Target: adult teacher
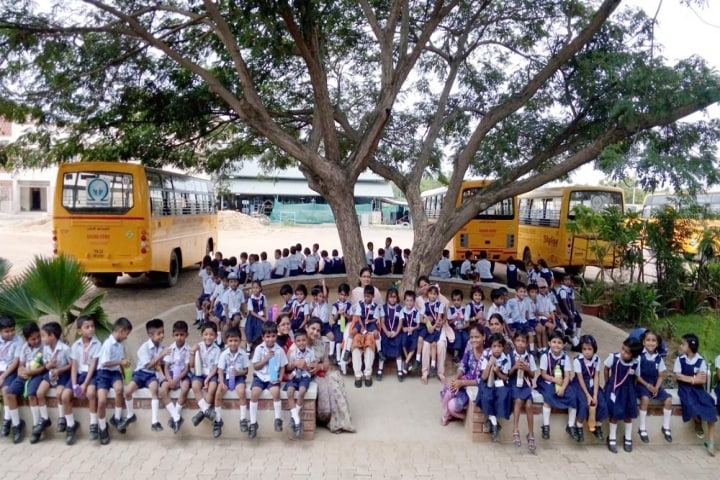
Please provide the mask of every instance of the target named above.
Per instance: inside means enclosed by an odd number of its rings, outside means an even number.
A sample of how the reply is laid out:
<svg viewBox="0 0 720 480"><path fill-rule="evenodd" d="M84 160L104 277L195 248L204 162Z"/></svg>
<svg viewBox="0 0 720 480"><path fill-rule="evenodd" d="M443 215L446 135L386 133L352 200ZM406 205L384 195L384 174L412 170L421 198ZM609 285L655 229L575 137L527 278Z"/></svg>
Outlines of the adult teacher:
<svg viewBox="0 0 720 480"><path fill-rule="evenodd" d="M369 285L372 285L372 274L369 267L365 267L360 270L359 279L359 286L355 288L351 291L350 300L354 307L359 301L364 299L364 288ZM379 306L384 305L384 301L380 291L377 287L373 287L375 292L373 301Z"/></svg>

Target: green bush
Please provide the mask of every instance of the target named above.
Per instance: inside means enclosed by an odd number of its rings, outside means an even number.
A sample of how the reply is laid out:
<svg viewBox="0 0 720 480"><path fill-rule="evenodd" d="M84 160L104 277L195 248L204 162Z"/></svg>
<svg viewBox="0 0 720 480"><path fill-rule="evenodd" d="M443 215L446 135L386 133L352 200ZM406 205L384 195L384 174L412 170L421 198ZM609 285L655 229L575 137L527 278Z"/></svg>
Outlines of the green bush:
<svg viewBox="0 0 720 480"><path fill-rule="evenodd" d="M607 320L612 323L634 327L639 326L643 326L655 323L658 318L658 309L661 305L658 301L658 295L657 291L653 285L642 283L630 283L614 291L611 303L608 310Z"/></svg>

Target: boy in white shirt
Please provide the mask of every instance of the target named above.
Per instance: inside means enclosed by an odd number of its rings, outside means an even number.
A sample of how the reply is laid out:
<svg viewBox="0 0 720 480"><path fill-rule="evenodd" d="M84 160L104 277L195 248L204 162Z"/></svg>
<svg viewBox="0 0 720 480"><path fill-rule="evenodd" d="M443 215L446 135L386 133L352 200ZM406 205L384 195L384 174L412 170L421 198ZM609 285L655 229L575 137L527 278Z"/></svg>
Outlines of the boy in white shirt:
<svg viewBox="0 0 720 480"><path fill-rule="evenodd" d="M303 329L295 331L295 342L291 347L288 353L288 360L287 371L291 374L291 378L286 382L284 388L287 392L288 405L291 413L291 426L297 439L302 435L302 424L299 413L304 402L304 397L310 383L312 376L309 370L309 366L315 362L314 351L308 347L308 333ZM296 390L298 394L297 401L295 397Z"/></svg>
<svg viewBox="0 0 720 480"><path fill-rule="evenodd" d="M10 408L5 397L9 385L16 379L19 360L15 355L23 343L21 338L16 332L16 324L14 318L8 315L0 315L0 387L2 388L4 416L2 427L2 436L7 437L11 431L12 423L10 413Z"/></svg>
<svg viewBox="0 0 720 480"><path fill-rule="evenodd" d="M181 415L190 387L189 367L190 363L190 349L186 342L188 331L188 324L183 320L173 323L173 337L175 342L168 346L167 351L163 359L165 379L160 386L160 397L166 409L170 415L169 425L175 434L179 431L184 421ZM180 391L175 405L170 397L169 392L178 388Z"/></svg>
<svg viewBox="0 0 720 480"><path fill-rule="evenodd" d="M281 372L288 363L284 350L276 343L277 335L277 324L273 322L264 322L263 327L263 342L255 349L252 360L254 372L251 392L249 436L252 440L256 437L258 428L257 417L258 404L260 396L264 390L268 390L272 397L275 417L274 428L276 432L282 431L280 390Z"/></svg>
<svg viewBox="0 0 720 480"><path fill-rule="evenodd" d="M227 347L220 355L217 366L219 384L215 396L215 402L213 432L214 438L218 438L222 433L223 422L222 417L222 406L225 393L230 390L236 391L240 405L240 429L243 433L249 430L245 392L246 380L249 364L247 353L240 348L241 335L239 328L233 327L227 331L226 338Z"/></svg>

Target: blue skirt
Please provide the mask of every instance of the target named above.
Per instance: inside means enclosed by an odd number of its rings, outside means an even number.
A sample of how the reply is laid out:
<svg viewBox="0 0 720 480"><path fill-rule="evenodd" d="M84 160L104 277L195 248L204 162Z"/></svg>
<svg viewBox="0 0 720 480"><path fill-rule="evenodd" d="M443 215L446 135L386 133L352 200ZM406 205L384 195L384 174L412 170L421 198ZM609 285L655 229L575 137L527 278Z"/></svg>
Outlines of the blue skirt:
<svg viewBox="0 0 720 480"><path fill-rule="evenodd" d="M409 353L417 350L418 343L418 339L420 338L419 330L415 330L412 334L403 334L402 339L403 337L403 348Z"/></svg>
<svg viewBox="0 0 720 480"><path fill-rule="evenodd" d="M671 398L671 396L668 392L661 388L659 389L656 397L653 397L647 388L643 385L637 383L635 387L636 395L638 398L643 397L648 397L652 400L658 400L663 401L668 398Z"/></svg>
<svg viewBox="0 0 720 480"><path fill-rule="evenodd" d="M571 387L573 390L573 394L576 398L577 418L581 420L587 420L589 416L589 407L587 399L578 382L575 380L571 383ZM609 415L606 396L602 388L599 388L596 410L596 421L600 422L606 420Z"/></svg>
<svg viewBox="0 0 720 480"><path fill-rule="evenodd" d="M611 389L603 390L605 394L608 410L609 418L614 419L636 418L638 415L638 404L634 386L633 384L629 383L618 388L614 393L614 401L613 398L613 393Z"/></svg>
<svg viewBox="0 0 720 480"><path fill-rule="evenodd" d="M693 418L698 416L702 421L716 422L717 418L716 405L713 404L713 400L709 393L704 390L702 386L694 386L688 385L683 382L679 382L678 389L678 393L682 407L682 413L683 421L687 422Z"/></svg>
<svg viewBox="0 0 720 480"><path fill-rule="evenodd" d="M532 400L532 390L530 386L525 381L522 387L518 387L515 382L515 378L511 378L509 382L510 382L511 396L512 400L521 400L525 401L528 400Z"/></svg>
<svg viewBox="0 0 720 480"><path fill-rule="evenodd" d="M339 343L343 341L343 333L339 324L340 323L337 323L331 326L331 330L334 336L334 342Z"/></svg>
<svg viewBox="0 0 720 480"><path fill-rule="evenodd" d="M254 343L259 340L262 336L262 331L263 321L255 316L248 316L246 320L245 326L245 330L246 340L249 342Z"/></svg>
<svg viewBox="0 0 720 480"><path fill-rule="evenodd" d="M383 334L381 336L381 341L382 351L386 357L391 358L398 358L402 357L403 338L404 336L402 333L394 338L390 338Z"/></svg>
<svg viewBox="0 0 720 480"><path fill-rule="evenodd" d="M536 389L543 397L543 402L555 408L562 409L575 408L576 404L576 400L573 388L568 387L565 392L563 397L559 397L556 393L555 388L555 384L550 384L538 377Z"/></svg>
<svg viewBox="0 0 720 480"><path fill-rule="evenodd" d="M428 343L436 343L439 341L441 333L439 329L435 329L432 333L428 332L427 328L425 328L423 333L421 335L424 341Z"/></svg>
<svg viewBox="0 0 720 480"><path fill-rule="evenodd" d="M506 386L498 387L488 387L484 381L480 381L477 396L475 403L482 409L483 413L505 419L509 419L511 411L511 399L510 388Z"/></svg>

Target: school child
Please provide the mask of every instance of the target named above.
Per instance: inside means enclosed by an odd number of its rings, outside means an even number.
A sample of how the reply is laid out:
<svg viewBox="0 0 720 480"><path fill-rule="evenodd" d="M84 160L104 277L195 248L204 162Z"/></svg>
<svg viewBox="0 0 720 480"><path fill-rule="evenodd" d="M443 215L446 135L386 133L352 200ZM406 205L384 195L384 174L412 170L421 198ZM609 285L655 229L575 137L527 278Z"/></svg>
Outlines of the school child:
<svg viewBox="0 0 720 480"><path fill-rule="evenodd" d="M649 443L649 438L646 425L647 409L651 398L663 401L663 425L660 430L667 442L672 442L670 424L672 413L672 396L661 387L666 375L666 367L663 357L658 353L658 348L661 343L660 337L653 330L646 330L641 336L640 340L644 348L639 358L639 364L636 372L637 376L636 391L637 396L640 401L639 412L639 428L638 433L643 443Z"/></svg>
<svg viewBox="0 0 720 480"><path fill-rule="evenodd" d="M25 422L19 417L18 398L27 394L30 402L30 408L33 418L33 427L38 423L40 417L36 394L42 375L46 370L42 355L43 347L41 341L40 329L36 323L32 322L22 326L22 333L25 341L16 351L16 357L18 361L17 375L7 387L4 399L7 403L11 419L11 430L14 444L21 443L24 436Z"/></svg>
<svg viewBox="0 0 720 480"><path fill-rule="evenodd" d="M317 272L318 262L318 258L311 253L310 249L306 247L304 252L305 256L304 267L304 271L305 275L315 275Z"/></svg>
<svg viewBox="0 0 720 480"><path fill-rule="evenodd" d="M277 324L267 321L263 326L263 342L255 350L252 360L254 371L251 394L249 436L252 439L256 437L258 429L257 416L258 402L262 391L268 390L272 397L275 417L274 428L276 432L282 431L280 388L280 373L288 363L285 353L281 347L276 344L277 334Z"/></svg>
<svg viewBox="0 0 720 480"><path fill-rule="evenodd" d="M246 387L246 378L249 368L249 360L246 352L240 348L241 338L240 329L233 327L228 330L226 343L228 347L220 353L217 366L218 386L214 397L213 428L213 437L217 438L221 436L224 423L222 419L222 411L223 399L226 392L235 389L240 407L240 418L239 427L241 432L251 432L250 436L254 438L251 430L252 426L248 423L245 391ZM276 328L275 322L264 322L263 327L263 338L268 328ZM256 357L260 348L256 348L255 353ZM255 433L258 426L255 422ZM257 411L257 403L255 403L255 411ZM253 407L252 402L250 406L251 412Z"/></svg>
<svg viewBox="0 0 720 480"><path fill-rule="evenodd" d="M333 363L339 363L344 375L346 368L346 361L343 357L343 346L344 334L348 321L348 317L351 313L352 305L348 300L350 293L350 286L346 283L341 283L338 287L338 300L333 304L330 317L331 332L326 335L330 341L330 358ZM345 342L347 343L345 350L349 352L349 342Z"/></svg>
<svg viewBox="0 0 720 480"><path fill-rule="evenodd" d="M430 366L429 375L423 375L420 380L424 384L428 384L428 377L433 377L437 376L437 343L440 337L441 331L444 324L444 305L438 300L439 294L439 288L435 285L431 285L428 289L428 302L425 302L425 310L423 316L423 325L421 325L421 331L420 335L423 340L422 346L427 342L430 346ZM418 347L420 351L420 341Z"/></svg>
<svg viewBox="0 0 720 480"><path fill-rule="evenodd" d="M289 274L290 277L298 276L300 273L300 266L301 262L297 255L296 246L291 246L288 258L288 262Z"/></svg>
<svg viewBox="0 0 720 480"><path fill-rule="evenodd" d="M14 318L9 315L0 315L0 387L2 391L2 399L4 415L2 426L2 436L6 437L10 435L12 424L10 413L10 408L6 398L8 387L16 379L19 363L19 359L16 354L22 346L23 342L19 335L16 334L16 324Z"/></svg>
<svg viewBox="0 0 720 480"><path fill-rule="evenodd" d="M39 381L35 387L35 392L31 391L30 384L28 388L28 397L30 401L34 424L29 442L33 444L39 441L44 430L50 427L52 423L49 417L46 401L46 395L51 386L55 386L58 393L58 398L62 400L62 392L70 376L70 348L59 338L62 334L62 326L57 322L49 322L41 327L40 332L42 347L42 362L44 366L44 371L36 377ZM66 422L62 414L62 406L60 404L57 430L64 433L66 429ZM34 411L32 408L33 402L36 406Z"/></svg>
<svg viewBox="0 0 720 480"><path fill-rule="evenodd" d="M716 408L710 395L705 389L709 368L708 364L698 352L699 342L697 335L691 333L683 335L679 350L680 355L676 358L673 370L678 382L678 393L682 407L683 422L687 422L692 419L695 426L695 431L698 438L703 438L705 434L702 427L702 422L707 421L707 440L703 443L709 455L715 457L715 447L714 443L715 431L715 425L717 421Z"/></svg>
<svg viewBox="0 0 720 480"><path fill-rule="evenodd" d="M506 266L507 287L515 290L520 282L519 273L517 266L513 257L509 256L506 262L507 268Z"/></svg>
<svg viewBox="0 0 720 480"><path fill-rule="evenodd" d="M597 351L598 347L595 338L589 335L585 335L580 338L580 354L573 361L573 370L575 374L570 386L573 390L577 403L577 416L574 434L575 440L581 444L584 440L584 432L583 423L587 420L589 430L598 441L603 441L604 437L602 429L602 422L607 419L609 415L605 395L600 385L600 361Z"/></svg>
<svg viewBox="0 0 720 480"><path fill-rule="evenodd" d="M295 338L294 343L290 348L288 354L288 362L286 369L290 375L289 379L285 384L283 388L287 393L288 406L290 410L291 427L297 439L302 435L302 422L300 416L300 411L304 402L304 398L312 378L309 368L316 360L314 354L314 350L308 347L308 335L305 329L300 329L295 332ZM295 399L295 392L297 392L297 399Z"/></svg>
<svg viewBox="0 0 720 480"><path fill-rule="evenodd" d="M483 249L479 254L479 259L475 266L476 273L479 278L480 282L493 282L494 280L492 272L492 264L487 258L487 252Z"/></svg>
<svg viewBox="0 0 720 480"><path fill-rule="evenodd" d="M108 423L112 424L117 428L122 418L122 409L120 401L116 401L114 415L107 422L106 417L107 394L111 387L115 391L115 399L123 398L123 376L121 368L126 368L130 367L130 361L126 358L123 343L132 331L132 324L126 317L120 317L114 322L112 334L103 342L98 359L98 368L95 382L97 391L98 403L98 434L101 445L107 445L110 441Z"/></svg>
<svg viewBox="0 0 720 480"><path fill-rule="evenodd" d="M539 367L540 375L536 383L536 389L543 397L544 402L542 409L543 423L541 429L542 439L550 439L550 415L552 407L568 410L568 425L566 430L572 437L577 416L576 400L572 389L568 389L572 372L572 367L570 359L563 350L564 342L561 334L554 332L549 339L549 350L540 357L540 363Z"/></svg>
<svg viewBox="0 0 720 480"><path fill-rule="evenodd" d="M263 251L260 255L260 264L259 271L262 272L262 276L261 280L264 281L272 279L272 267L268 260L268 256L267 252Z"/></svg>
<svg viewBox="0 0 720 480"><path fill-rule="evenodd" d="M528 285L537 284L540 277L539 272L536 268L535 264L531 261L527 261L525 270L527 273L528 281Z"/></svg>
<svg viewBox="0 0 720 480"><path fill-rule="evenodd" d="M332 255L333 269L333 274L346 274L346 268L344 258L340 256L337 249L333 249L331 255Z"/></svg>
<svg viewBox="0 0 720 480"><path fill-rule="evenodd" d="M223 307L223 335L230 326L240 328L243 316L243 310L247 308L244 294L241 288L239 288L240 282L238 276L234 274L228 275L229 287L224 293L222 301Z"/></svg>
<svg viewBox="0 0 720 480"><path fill-rule="evenodd" d="M538 295L536 303L536 316L540 324L545 326L545 334L546 340L553 331L559 331L564 335L564 330L557 317L557 309L555 301L555 295L551 292L546 280L540 277L536 283L538 290ZM546 343L540 345L547 348L547 339Z"/></svg>
<svg viewBox="0 0 720 480"><path fill-rule="evenodd" d="M416 354L419 350L418 347L420 335L420 328L421 324L420 315L415 306L416 300L416 296L415 292L411 290L407 290L404 294L402 313L403 351L404 360L402 368L403 377L418 367L419 363L415 360Z"/></svg>
<svg viewBox="0 0 720 480"><path fill-rule="evenodd" d="M222 300L224 293L229 287L229 282L226 274L218 272L215 283L215 288L212 294L207 301L209 301L210 307L209 311L205 308L203 308L204 312L203 319L201 323L195 322L199 330L202 326L208 319L208 313L211 313L219 318L223 316L223 311Z"/></svg>
<svg viewBox="0 0 720 480"><path fill-rule="evenodd" d="M129 425L137 421L134 411L133 394L137 389L147 388L151 395L151 430L158 432L164 430L158 419L159 405L159 387L158 372L162 367L162 362L169 349L164 349L162 345L164 338L164 322L160 319L152 319L146 323L146 329L148 340L141 345L137 352L137 365L132 375L132 380L125 388L125 405L128 416L116 425L119 432L124 433Z"/></svg>
<svg viewBox="0 0 720 480"><path fill-rule="evenodd" d="M274 253L275 259L275 264L273 270L272 268L271 277L273 279L278 279L283 278L287 275L286 260L282 257L282 253L280 249L276 249Z"/></svg>
<svg viewBox="0 0 720 480"><path fill-rule="evenodd" d="M506 308L508 313L507 322L511 332L518 330L524 333L530 334L533 332L530 326L529 321L531 317L533 308L532 302L527 296L527 290L524 283L518 283L516 286L516 296L506 301ZM534 353L534 343L531 338L530 350Z"/></svg>
<svg viewBox="0 0 720 480"><path fill-rule="evenodd" d="M248 280L248 269L249 265L248 260L248 256L247 252L241 252L240 259L236 273L238 277L239 283L244 285Z"/></svg>
<svg viewBox="0 0 720 480"><path fill-rule="evenodd" d="M291 308L291 323L292 331L294 331L305 327L310 317L310 313L309 306L306 300L307 294L307 287L303 284L299 284L295 289L295 299Z"/></svg>
<svg viewBox="0 0 720 480"><path fill-rule="evenodd" d="M392 245L392 238L388 236L385 240L385 247L383 250L383 254L385 270L388 273L392 272L393 263L394 259L394 248ZM380 250L377 252L380 253Z"/></svg>
<svg viewBox="0 0 720 480"><path fill-rule="evenodd" d="M567 329L566 334L572 337L571 340L573 346L577 346L579 338L581 334L582 316L579 314L575 305L575 294L571 275L565 274L562 278L562 283L558 291L558 304L561 314L565 317L567 324Z"/></svg>
<svg viewBox="0 0 720 480"><path fill-rule="evenodd" d="M374 246L373 242L369 242L367 243L366 262L368 267L372 270L372 269L374 265L374 257L375 259L374 250Z"/></svg>
<svg viewBox="0 0 720 480"><path fill-rule="evenodd" d="M330 323L330 310L326 300L327 291L325 286L324 279L322 281L322 285L316 285L312 287L311 294L313 298L313 302L310 306L310 317L320 318L322 323L321 328L321 335L326 337L327 335L331 333Z"/></svg>
<svg viewBox="0 0 720 480"><path fill-rule="evenodd" d="M449 258L450 252L446 249L442 251L442 256L437 264L437 276L444 279L449 279L452 275L452 263Z"/></svg>
<svg viewBox="0 0 720 480"><path fill-rule="evenodd" d="M381 335L382 351L384 358L396 359L398 381L403 382L402 363L403 357L402 346L403 342L402 333L402 307L399 302L399 294L396 288L389 288L386 294L386 302L381 309L381 325L380 323ZM378 364L378 370L376 376L377 381L382 381L383 377L383 371L385 359L381 357Z"/></svg>
<svg viewBox="0 0 720 480"><path fill-rule="evenodd" d="M364 288L364 297L354 307L350 332L353 370L355 375L355 388L361 388L363 383L363 375L366 388L372 386L372 368L375 357L376 343L379 338L377 322L380 317L380 310L373 300L375 292L373 286L369 285Z"/></svg>
<svg viewBox="0 0 720 480"><path fill-rule="evenodd" d="M530 319L528 323L535 336L537 349L534 352L536 356L542 352L547 345L547 326L548 320L546 315L540 316L540 313L538 309L539 299L539 292L537 284L529 284L527 287L528 297L530 301Z"/></svg>
<svg viewBox="0 0 720 480"><path fill-rule="evenodd" d="M378 248L378 256L374 259L373 266L373 274L377 276L381 276L385 275L390 272L386 269L384 257L385 251L383 248Z"/></svg>
<svg viewBox="0 0 720 480"><path fill-rule="evenodd" d="M95 322L92 317L81 315L76 319L76 329L81 337L72 344L70 357L71 361L70 377L62 393L62 412L66 421L66 445L74 445L75 437L80 424L75 420L73 412L73 398L87 398L89 404L91 436L97 436L97 401L94 377L96 371L98 358L102 344L95 335Z"/></svg>
<svg viewBox="0 0 720 480"><path fill-rule="evenodd" d="M284 302L283 306L280 311L287 313L290 313L292 309L292 306L295 300L292 287L290 284L283 284L280 288L279 293L282 298Z"/></svg>
<svg viewBox="0 0 720 480"><path fill-rule="evenodd" d="M297 243L295 247L295 261L298 266L298 275L302 274L304 270L305 260L305 256L303 253L303 249L301 244Z"/></svg>
<svg viewBox="0 0 720 480"><path fill-rule="evenodd" d="M392 273L396 275L402 275L404 268L404 263L402 255L402 250L397 246L393 248Z"/></svg>
<svg viewBox="0 0 720 480"><path fill-rule="evenodd" d="M536 268L538 272L539 277L544 279L548 284L550 288L554 288L555 281L554 276L552 272L549 268L545 260L543 259L539 259Z"/></svg>
<svg viewBox="0 0 720 480"><path fill-rule="evenodd" d="M519 433L519 421L521 407L525 406L528 428L527 439L529 452L534 452L536 448L534 433L532 384L537 370L534 357L528 349L529 335L520 331L516 331L513 338L514 350L510 356L511 367L508 375L513 409L513 444L518 448L522 445Z"/></svg>
<svg viewBox="0 0 720 480"><path fill-rule="evenodd" d="M248 299L247 304L247 310L248 314L245 325L245 336L247 344L247 352L250 353L252 346L260 342L262 334L262 325L265 321L267 317L267 300L265 296L262 292L262 285L260 281L254 280L251 285L251 294Z"/></svg>
<svg viewBox="0 0 720 480"><path fill-rule="evenodd" d="M245 280L245 284L253 281L257 279L262 280L258 278L259 276L258 265L259 257L255 254L248 254L248 263L246 268L247 272L247 275Z"/></svg>
<svg viewBox="0 0 720 480"><path fill-rule="evenodd" d="M461 289L454 289L451 293L451 303L448 307L446 317L449 324L455 333L455 340L452 345L453 351L453 363L459 363L466 349L469 338L469 331L470 321L468 309L462 305L463 299L463 295Z"/></svg>
<svg viewBox="0 0 720 480"><path fill-rule="evenodd" d="M468 316L470 322L477 322L480 326L485 326L485 315L484 294L483 289L479 286L474 286L471 291L471 300L467 307Z"/></svg>
<svg viewBox="0 0 720 480"><path fill-rule="evenodd" d="M624 450L628 453L632 451L632 420L638 416L637 398L635 391L635 378L639 363L638 357L642 352L642 344L639 340L632 338L627 338L623 343L621 351L608 356L604 363L605 391L609 414L608 450L613 453L617 453L617 419L623 419L625 428L624 437Z"/></svg>
<svg viewBox="0 0 720 480"><path fill-rule="evenodd" d="M498 422L498 417L508 419L510 415L510 406L511 396L507 383L511 360L504 353L506 344L505 337L498 333L490 336L490 355L483 355L481 365L482 375L478 385L478 392L476 403L488 417L491 425L491 435L494 442L499 441L499 432L501 428Z"/></svg>
<svg viewBox="0 0 720 480"><path fill-rule="evenodd" d="M333 273L333 262L326 250L322 250L320 255L322 268L321 269L321 274L328 275Z"/></svg>
<svg viewBox="0 0 720 480"><path fill-rule="evenodd" d="M472 251L468 250L464 254L464 260L460 267L460 277L465 280L473 280L474 276L472 264L472 259L473 255Z"/></svg>
<svg viewBox="0 0 720 480"><path fill-rule="evenodd" d="M190 348L186 342L188 333L187 323L181 320L173 323L173 333L174 343L170 344L163 359L163 368L165 380L160 385L160 398L170 416L168 424L174 433L178 432L184 422L182 412L190 387ZM175 404L170 397L170 391L179 390L179 394Z"/></svg>
<svg viewBox="0 0 720 480"><path fill-rule="evenodd" d="M495 313L499 314L506 323L510 317L510 314L505 304L505 298L504 293L501 289L497 288L491 290L490 298L491 296L491 302L492 302L487 312L487 318L491 317Z"/></svg>
<svg viewBox="0 0 720 480"><path fill-rule="evenodd" d="M199 275L202 282L202 292L196 301L196 316L195 325L199 324L203 318L203 314L202 305L205 300L211 297L215 289L216 285L215 277L219 274L218 270L213 270L212 265L207 265L201 272Z"/></svg>
<svg viewBox="0 0 720 480"><path fill-rule="evenodd" d="M201 330L202 340L191 349L190 355L193 360L193 374L191 387L200 410L192 418L193 425L198 426L205 417L214 421L215 415L213 407L218 384L218 363L221 350L215 342L217 335L217 327L212 323L204 323Z"/></svg>
<svg viewBox="0 0 720 480"><path fill-rule="evenodd" d="M465 387L478 385L478 380L482 371L481 366L484 349L484 330L478 323L472 323L469 328L469 342L470 348L464 352L455 377L441 390L441 401L443 408L443 414L441 418L442 425L447 425L452 418L463 420L470 400Z"/></svg>

